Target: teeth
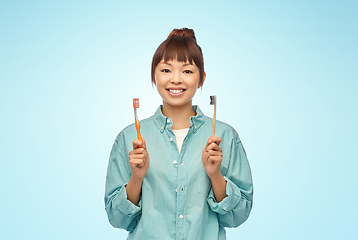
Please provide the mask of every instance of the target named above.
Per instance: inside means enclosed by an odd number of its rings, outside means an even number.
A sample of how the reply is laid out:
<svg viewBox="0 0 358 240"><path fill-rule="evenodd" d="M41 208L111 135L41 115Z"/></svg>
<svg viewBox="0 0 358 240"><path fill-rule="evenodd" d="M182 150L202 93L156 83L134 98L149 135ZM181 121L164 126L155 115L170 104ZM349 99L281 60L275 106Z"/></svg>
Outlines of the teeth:
<svg viewBox="0 0 358 240"><path fill-rule="evenodd" d="M169 91L176 94L184 91L183 89L179 89L181 90L177 89L179 90L169 89Z"/></svg>

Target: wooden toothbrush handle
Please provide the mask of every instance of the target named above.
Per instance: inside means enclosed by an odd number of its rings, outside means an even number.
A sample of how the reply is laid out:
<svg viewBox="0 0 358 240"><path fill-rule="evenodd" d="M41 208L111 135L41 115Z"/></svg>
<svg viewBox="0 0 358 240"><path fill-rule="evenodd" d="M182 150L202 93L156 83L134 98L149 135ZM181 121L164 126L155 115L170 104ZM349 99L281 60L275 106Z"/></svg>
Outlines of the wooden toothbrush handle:
<svg viewBox="0 0 358 240"><path fill-rule="evenodd" d="M212 137L215 137L216 123L216 96L214 96L214 113L212 123Z"/></svg>

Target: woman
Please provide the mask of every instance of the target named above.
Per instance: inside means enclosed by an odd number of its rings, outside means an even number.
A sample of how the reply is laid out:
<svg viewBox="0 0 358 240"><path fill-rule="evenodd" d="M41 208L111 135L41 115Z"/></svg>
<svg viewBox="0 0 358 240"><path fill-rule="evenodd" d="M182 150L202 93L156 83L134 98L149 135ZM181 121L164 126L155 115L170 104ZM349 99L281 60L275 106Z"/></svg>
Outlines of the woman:
<svg viewBox="0 0 358 240"><path fill-rule="evenodd" d="M153 56L152 67L152 80L164 102L154 115L141 121L141 133L145 141L136 140L136 132L134 124L127 127L117 136L111 152L107 175L105 199L106 209L110 223L114 226L129 231L128 239L226 239L225 227L237 227L247 219L252 207L253 188L250 168L241 142L237 133L231 126L219 121L216 125L216 136L212 138L212 119L204 115L198 107L191 104L197 89L203 85L206 76L201 48L197 45L194 30L185 29L174 29L168 37L158 48Z"/></svg>

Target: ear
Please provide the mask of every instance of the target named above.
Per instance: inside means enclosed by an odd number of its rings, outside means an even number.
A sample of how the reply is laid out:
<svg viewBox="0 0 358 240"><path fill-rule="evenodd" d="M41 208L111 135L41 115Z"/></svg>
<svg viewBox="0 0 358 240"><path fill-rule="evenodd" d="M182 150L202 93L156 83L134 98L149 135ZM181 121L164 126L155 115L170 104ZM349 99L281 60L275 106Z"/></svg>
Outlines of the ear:
<svg viewBox="0 0 358 240"><path fill-rule="evenodd" d="M199 84L197 88L198 88L202 87L205 81L206 77L206 72L204 71L203 79L201 83Z"/></svg>

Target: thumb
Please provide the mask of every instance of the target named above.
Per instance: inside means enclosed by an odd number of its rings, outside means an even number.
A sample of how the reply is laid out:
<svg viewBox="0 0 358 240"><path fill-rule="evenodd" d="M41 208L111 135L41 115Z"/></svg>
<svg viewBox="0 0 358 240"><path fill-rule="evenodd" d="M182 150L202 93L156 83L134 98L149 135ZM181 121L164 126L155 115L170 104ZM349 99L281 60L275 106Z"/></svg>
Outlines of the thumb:
<svg viewBox="0 0 358 240"><path fill-rule="evenodd" d="M144 138L142 136L142 145L145 150L146 148L146 143Z"/></svg>
<svg viewBox="0 0 358 240"><path fill-rule="evenodd" d="M208 140L204 148L204 150L205 152L207 148L213 141L212 142L212 137L211 135L208 139Z"/></svg>
<svg viewBox="0 0 358 240"><path fill-rule="evenodd" d="M139 140L135 139L135 141L134 139L132 143L133 145L133 149L136 149L142 147L143 144L141 140Z"/></svg>

